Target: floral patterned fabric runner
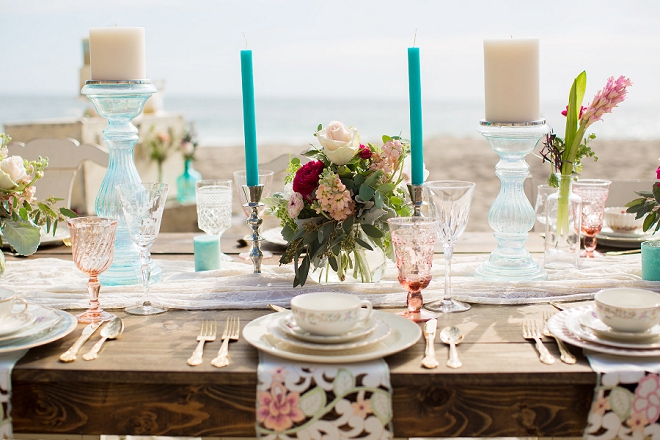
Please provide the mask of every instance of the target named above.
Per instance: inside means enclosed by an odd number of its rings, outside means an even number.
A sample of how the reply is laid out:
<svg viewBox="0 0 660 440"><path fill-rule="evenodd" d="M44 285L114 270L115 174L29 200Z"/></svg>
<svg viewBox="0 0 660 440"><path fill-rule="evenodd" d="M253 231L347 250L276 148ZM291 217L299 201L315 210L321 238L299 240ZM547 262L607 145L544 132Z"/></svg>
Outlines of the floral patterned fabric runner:
<svg viewBox="0 0 660 440"><path fill-rule="evenodd" d="M259 438L265 440L288 439L336 438L355 439L393 439L391 389L388 364L382 359L374 361L342 365L302 363L277 358L261 352L258 373L257 405L256 412L257 418L256 431Z"/></svg>
<svg viewBox="0 0 660 440"><path fill-rule="evenodd" d="M14 366L27 352L27 350L21 350L0 355L0 403L2 412L0 415L0 438L5 439L13 439L13 431L12 420L10 415L11 409L11 405L10 401L11 395L11 374Z"/></svg>
<svg viewBox="0 0 660 440"><path fill-rule="evenodd" d="M660 358L645 358L631 359L592 353L585 350L591 366L599 375L584 437L588 440L607 440L616 438L623 439L640 440L645 438L660 439Z"/></svg>

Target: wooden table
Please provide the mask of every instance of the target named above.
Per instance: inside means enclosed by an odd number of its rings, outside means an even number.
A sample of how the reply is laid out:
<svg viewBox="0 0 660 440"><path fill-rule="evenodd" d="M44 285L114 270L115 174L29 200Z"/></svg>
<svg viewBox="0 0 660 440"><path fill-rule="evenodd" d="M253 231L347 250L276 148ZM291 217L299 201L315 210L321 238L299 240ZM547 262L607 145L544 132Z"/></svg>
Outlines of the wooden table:
<svg viewBox="0 0 660 440"><path fill-rule="evenodd" d="M220 347L220 339L206 345L204 364L190 368L185 362L195 348L200 319L216 319L221 328L230 311L188 311L174 310L165 314L147 317L132 316L116 311L125 321L126 330L119 340L107 343L98 360L90 362L59 363L58 357L80 334L82 325L69 336L48 345L32 349L16 366L12 375L14 432L24 434L116 434L217 437L222 436L254 436L257 351L242 339L230 346L231 365L223 369L212 368L210 360ZM394 428L397 437L477 437L580 436L585 426L596 377L578 348L571 349L579 357L576 365L562 364L554 341L546 344L558 360L553 366L540 363L534 344L521 339L520 321L524 318L539 318L551 306L493 306L475 305L469 312L440 316L438 326L457 325L465 332L465 339L457 348L464 367L454 370L441 366L433 371L420 367L424 346L422 340L406 351L387 357L393 386ZM153 248L156 258L192 259L192 234L161 234ZM467 233L459 244L457 252L488 252L495 246L491 234ZM70 249L60 246L41 250L31 258L49 257L70 258ZM244 310L239 312L242 326L269 311L264 310ZM243 249L232 248L237 236L229 234L223 241L224 252L236 252ZM442 361L447 355L447 347L436 340L437 357ZM530 236L530 248L539 251L539 239Z"/></svg>

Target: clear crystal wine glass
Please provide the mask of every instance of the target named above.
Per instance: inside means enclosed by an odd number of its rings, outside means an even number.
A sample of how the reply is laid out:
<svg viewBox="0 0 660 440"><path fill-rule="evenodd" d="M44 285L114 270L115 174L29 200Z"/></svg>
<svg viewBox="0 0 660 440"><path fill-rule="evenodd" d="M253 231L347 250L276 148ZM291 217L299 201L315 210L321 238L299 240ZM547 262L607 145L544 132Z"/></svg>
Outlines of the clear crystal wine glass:
<svg viewBox="0 0 660 440"><path fill-rule="evenodd" d="M239 170L234 172L234 183L245 215L249 218L251 214L251 209L246 206L248 202L242 187L246 184L246 170ZM258 175L260 184L264 186L261 200L272 195L272 188L274 176L274 171L260 169ZM263 258L269 258L273 256L272 252L262 250ZM239 256L246 259L249 259L249 252L241 252ZM264 206L258 209L258 213L261 217L265 208L265 203Z"/></svg>
<svg viewBox="0 0 660 440"><path fill-rule="evenodd" d="M423 301L421 290L427 287L432 279L431 270L434 253L434 245L437 237L438 221L430 218L416 217L389 218L388 223L395 254L399 283L408 290L407 299L407 310L399 314L415 322L424 322L436 317L436 314L422 309Z"/></svg>
<svg viewBox="0 0 660 440"><path fill-rule="evenodd" d="M587 258L602 257L603 254L595 250L597 243L596 235L600 232L603 226L603 221L605 205L609 192L611 181L602 179L580 179L572 183L572 191L582 199L581 231L584 235L584 249L579 256Z"/></svg>
<svg viewBox="0 0 660 440"><path fill-rule="evenodd" d="M451 284L451 260L455 244L467 226L471 202L475 186L474 182L445 180L446 181L431 181L424 184L424 188L429 205L429 211L432 217L439 220L438 235L442 243L445 261L445 289L443 299L431 302L425 305L428 310L445 313L466 311L470 309L470 305L452 299Z"/></svg>
<svg viewBox="0 0 660 440"><path fill-rule="evenodd" d="M232 226L232 180L201 180L196 182L196 199L197 207L198 227L208 235L217 235L220 241L223 233ZM221 259L225 261L232 261L230 257L220 251Z"/></svg>
<svg viewBox="0 0 660 440"><path fill-rule="evenodd" d="M70 236L73 260L77 268L89 276L87 287L90 296L89 309L81 314L77 315L78 322L87 323L111 320L117 316L100 308L99 295L101 285L98 280L98 275L108 269L112 263L114 256L114 248L117 220L99 217L79 217L67 220Z"/></svg>
<svg viewBox="0 0 660 440"><path fill-rule="evenodd" d="M143 288L143 300L141 305L129 306L124 310L128 313L138 315L151 315L166 312L166 308L154 306L150 301L149 292L151 269L150 265L151 259L149 249L158 236L168 191L169 185L162 183L124 183L116 186L121 203L129 234L132 240L139 247Z"/></svg>

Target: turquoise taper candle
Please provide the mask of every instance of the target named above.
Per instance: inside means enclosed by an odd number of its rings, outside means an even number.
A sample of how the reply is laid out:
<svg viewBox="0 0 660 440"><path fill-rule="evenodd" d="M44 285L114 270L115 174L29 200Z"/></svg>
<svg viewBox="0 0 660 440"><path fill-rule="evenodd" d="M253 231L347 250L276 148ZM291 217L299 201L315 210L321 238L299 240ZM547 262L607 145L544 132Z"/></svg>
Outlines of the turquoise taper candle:
<svg viewBox="0 0 660 440"><path fill-rule="evenodd" d="M195 272L219 269L220 267L220 250L219 237L215 235L202 235L193 237L194 247Z"/></svg>
<svg viewBox="0 0 660 440"><path fill-rule="evenodd" d="M413 47L408 49L409 94L410 108L411 150L411 180L413 185L422 185L424 178L423 138L422 123L421 79L420 77L420 57L419 48Z"/></svg>
<svg viewBox="0 0 660 440"><path fill-rule="evenodd" d="M251 50L241 50L241 57L242 88L243 104L244 131L245 149L246 173L246 184L249 186L255 186L259 184L258 169L258 154L256 134L256 122L254 98L253 68L252 65L252 54Z"/></svg>

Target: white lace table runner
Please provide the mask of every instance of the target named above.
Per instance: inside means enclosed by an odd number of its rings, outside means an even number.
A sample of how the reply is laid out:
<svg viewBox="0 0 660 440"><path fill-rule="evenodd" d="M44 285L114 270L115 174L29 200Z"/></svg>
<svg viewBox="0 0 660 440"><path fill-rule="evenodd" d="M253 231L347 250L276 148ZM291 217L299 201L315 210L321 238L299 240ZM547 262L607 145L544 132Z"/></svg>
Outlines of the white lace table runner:
<svg viewBox="0 0 660 440"><path fill-rule="evenodd" d="M260 352L258 375L256 418L256 433L261 440L314 439L326 438L337 439L356 439L363 438L385 440L393 438L391 388L388 364L383 359L344 365L302 363L285 360Z"/></svg>
<svg viewBox="0 0 660 440"><path fill-rule="evenodd" d="M2 412L0 415L0 438L5 439L13 439L13 428L11 416L11 373L16 363L26 354L28 350L20 350L0 355L0 409Z"/></svg>
<svg viewBox="0 0 660 440"><path fill-rule="evenodd" d="M263 274L253 275L251 263L237 262L223 262L223 268L215 271L194 272L194 261L156 260L163 273L162 281L151 286L152 301L171 308L194 309L264 308L270 303L288 307L290 297L303 292L320 291L335 291L354 292L371 301L377 307L405 307L405 292L398 282L395 265L391 262L381 282L367 284L355 283L320 284L310 281L302 288L292 288L293 266L263 265ZM473 303L500 304L522 304L548 301L553 299L566 300L590 299L596 290L613 286L647 288L660 291L660 282L641 281L641 260L639 254L583 260L581 269L550 272L548 281L520 282L495 282L476 279L471 274L488 256L473 256L456 256L452 261L452 280L454 297ZM11 288L21 296L37 304L66 309L87 308L86 275L75 268L73 262L52 258L42 258L33 260L8 261L5 274L0 280L0 286ZM126 286L102 286L100 297L102 307L118 308L139 302L142 294L141 285ZM432 283L423 293L426 302L442 297L444 282L444 262L441 256L434 261Z"/></svg>

